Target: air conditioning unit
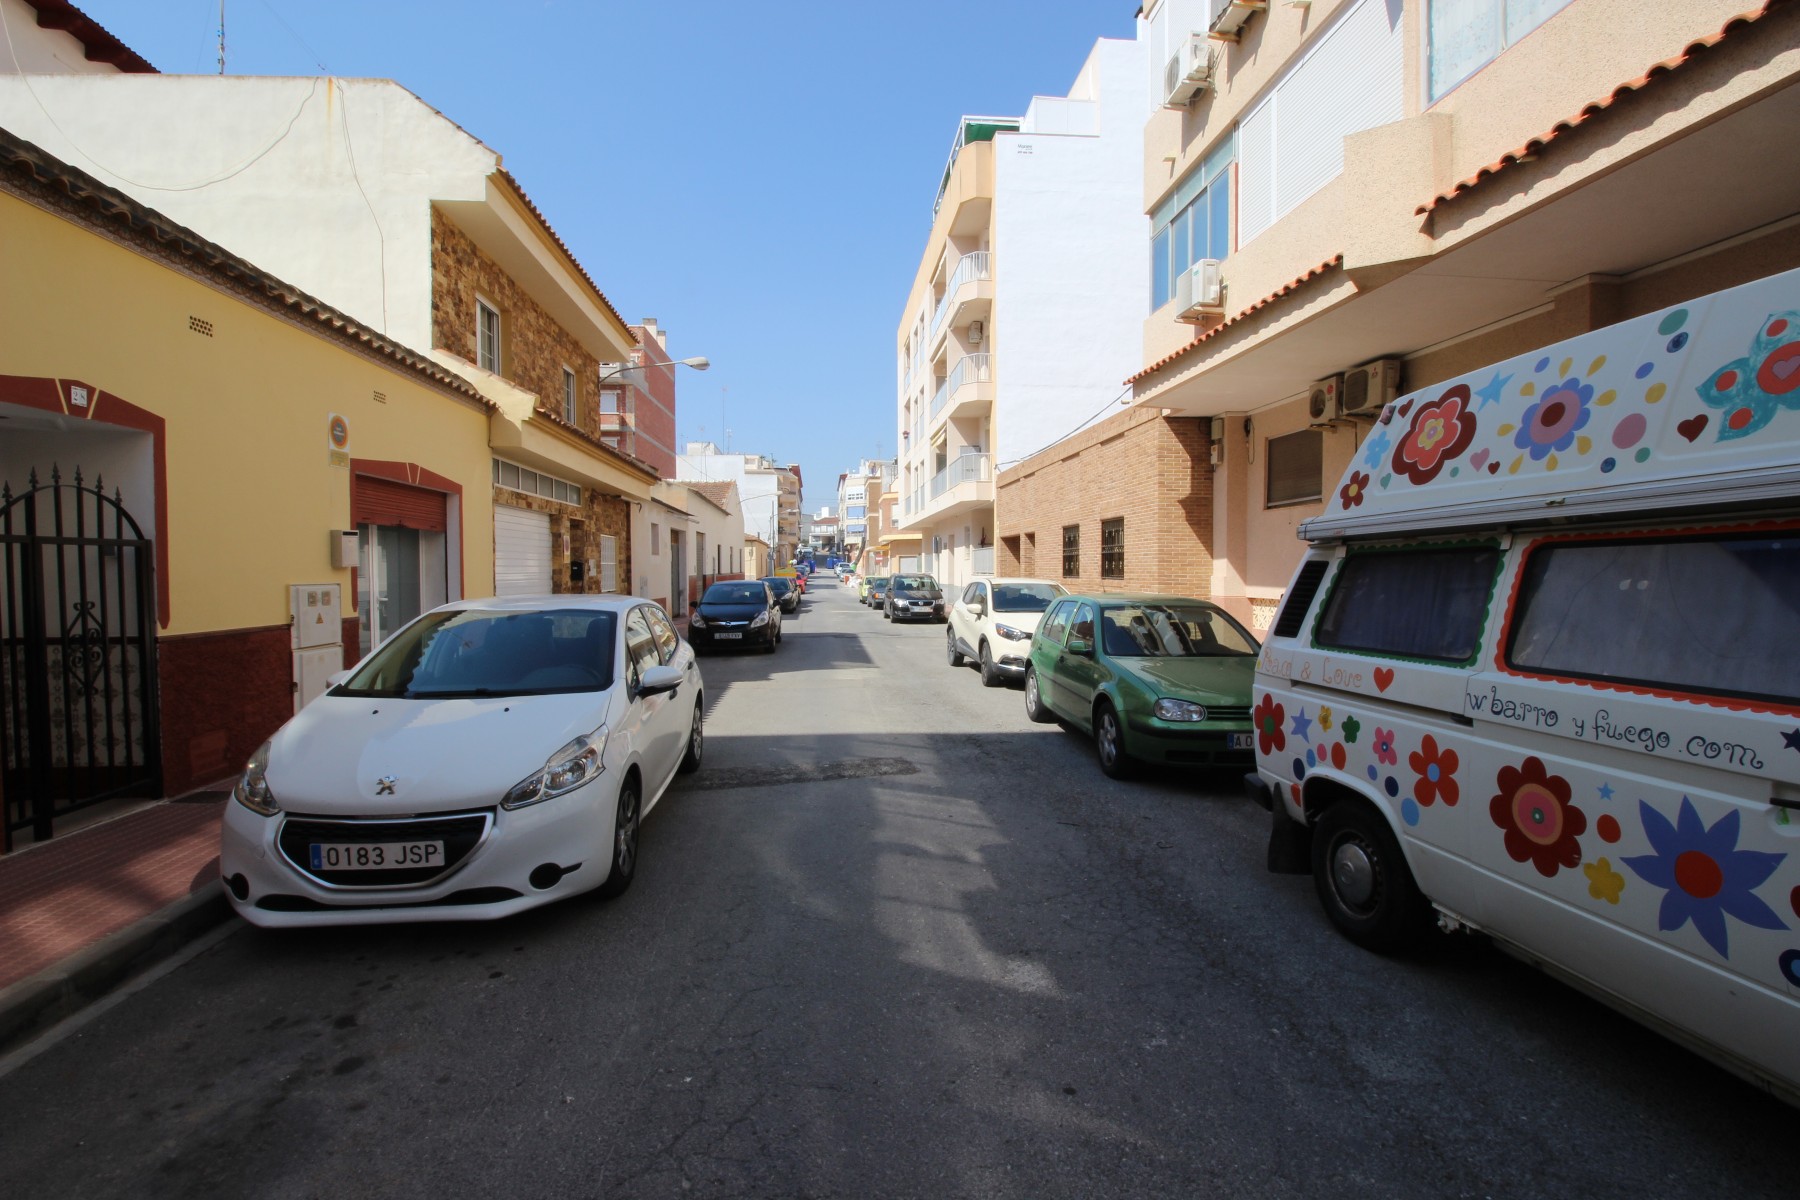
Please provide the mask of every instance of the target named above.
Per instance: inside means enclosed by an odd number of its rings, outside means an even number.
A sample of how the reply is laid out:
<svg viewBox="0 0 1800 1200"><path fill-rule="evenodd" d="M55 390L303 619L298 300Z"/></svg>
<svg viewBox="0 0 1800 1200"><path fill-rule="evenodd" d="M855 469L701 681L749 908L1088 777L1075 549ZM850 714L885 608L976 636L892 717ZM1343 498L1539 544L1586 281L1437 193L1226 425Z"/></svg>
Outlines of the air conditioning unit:
<svg viewBox="0 0 1800 1200"><path fill-rule="evenodd" d="M1214 51L1205 35L1190 34L1176 53L1168 61L1165 68L1165 107L1185 107L1195 96L1213 85L1215 65Z"/></svg>
<svg viewBox="0 0 1800 1200"><path fill-rule="evenodd" d="M980 320L974 320L969 324L967 341L970 345L977 346L982 343L985 333L984 323Z"/></svg>
<svg viewBox="0 0 1800 1200"><path fill-rule="evenodd" d="M1344 415L1372 419L1378 416L1384 406L1396 398L1399 392L1400 362L1393 359L1380 359L1346 371L1343 377L1343 386L1340 392L1340 410Z"/></svg>
<svg viewBox="0 0 1800 1200"><path fill-rule="evenodd" d="M1267 10L1267 0L1215 0L1215 14L1209 29L1209 35L1212 39L1234 43L1238 42L1241 30L1252 14Z"/></svg>
<svg viewBox="0 0 1800 1200"><path fill-rule="evenodd" d="M1339 420L1341 416L1340 399L1344 382L1344 376L1335 375L1315 382L1311 385L1308 402L1310 424L1315 426L1326 425Z"/></svg>
<svg viewBox="0 0 1800 1200"><path fill-rule="evenodd" d="M1223 310L1223 283L1218 259L1201 259L1181 274L1176 281L1177 320L1197 323L1209 316L1221 314Z"/></svg>

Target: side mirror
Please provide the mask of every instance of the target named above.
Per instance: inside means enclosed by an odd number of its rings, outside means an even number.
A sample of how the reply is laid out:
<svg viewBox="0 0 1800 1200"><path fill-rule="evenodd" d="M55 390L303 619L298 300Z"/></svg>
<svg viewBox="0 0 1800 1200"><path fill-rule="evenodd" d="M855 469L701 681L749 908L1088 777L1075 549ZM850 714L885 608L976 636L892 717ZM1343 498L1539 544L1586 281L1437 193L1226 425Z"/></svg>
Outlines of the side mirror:
<svg viewBox="0 0 1800 1200"><path fill-rule="evenodd" d="M641 677L637 691L637 696L646 697L674 691L684 682L684 674L679 667L658 665L645 670Z"/></svg>
<svg viewBox="0 0 1800 1200"><path fill-rule="evenodd" d="M1093 653L1093 644L1090 639L1071 637L1068 641L1066 647L1068 653L1085 657L1091 657Z"/></svg>
<svg viewBox="0 0 1800 1200"><path fill-rule="evenodd" d="M983 600L977 599L969 608L978 616L985 616L987 612L987 608L986 604Z"/></svg>

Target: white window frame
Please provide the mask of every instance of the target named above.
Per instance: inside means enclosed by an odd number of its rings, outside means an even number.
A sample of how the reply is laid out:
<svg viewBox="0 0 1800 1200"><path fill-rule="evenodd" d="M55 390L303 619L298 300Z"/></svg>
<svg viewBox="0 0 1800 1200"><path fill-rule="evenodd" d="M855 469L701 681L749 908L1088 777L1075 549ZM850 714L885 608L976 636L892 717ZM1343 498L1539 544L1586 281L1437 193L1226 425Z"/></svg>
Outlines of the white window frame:
<svg viewBox="0 0 1800 1200"><path fill-rule="evenodd" d="M483 369L497 375L502 373L502 333L501 314L498 307L477 293L476 301L477 315L477 365ZM490 326L492 346L488 346Z"/></svg>
<svg viewBox="0 0 1800 1200"><path fill-rule="evenodd" d="M599 538L600 548L600 588L603 593L617 593L617 553L616 548L617 540L615 536L602 534Z"/></svg>
<svg viewBox="0 0 1800 1200"><path fill-rule="evenodd" d="M492 459L493 484L501 489L536 496L577 507L582 505L582 488L578 485L538 470L496 457Z"/></svg>
<svg viewBox="0 0 1800 1200"><path fill-rule="evenodd" d="M562 368L563 374L563 416L566 423L576 426L578 413L578 378L576 372L565 364Z"/></svg>
<svg viewBox="0 0 1800 1200"><path fill-rule="evenodd" d="M1572 0L1553 0L1555 5L1529 26L1513 29L1509 41L1507 11L1512 0L1471 0L1472 3L1487 3L1491 5L1494 25L1494 53L1471 64L1468 69L1454 79L1445 80L1440 89L1433 84L1436 12L1443 0L1426 0L1424 16L1426 28L1424 40L1423 84L1426 91L1426 105L1433 105L1466 82L1565 8Z"/></svg>

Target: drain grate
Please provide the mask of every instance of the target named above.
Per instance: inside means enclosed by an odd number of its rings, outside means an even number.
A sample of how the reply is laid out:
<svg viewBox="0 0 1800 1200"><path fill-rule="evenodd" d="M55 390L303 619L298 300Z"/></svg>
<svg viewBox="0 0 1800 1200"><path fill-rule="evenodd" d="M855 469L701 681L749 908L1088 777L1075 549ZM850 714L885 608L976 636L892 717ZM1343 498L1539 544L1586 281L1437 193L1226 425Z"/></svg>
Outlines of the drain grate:
<svg viewBox="0 0 1800 1200"><path fill-rule="evenodd" d="M919 772L919 767L909 760L889 757L872 757L776 766L707 769L682 785L682 791L715 790L788 785L846 779L875 778L911 775Z"/></svg>

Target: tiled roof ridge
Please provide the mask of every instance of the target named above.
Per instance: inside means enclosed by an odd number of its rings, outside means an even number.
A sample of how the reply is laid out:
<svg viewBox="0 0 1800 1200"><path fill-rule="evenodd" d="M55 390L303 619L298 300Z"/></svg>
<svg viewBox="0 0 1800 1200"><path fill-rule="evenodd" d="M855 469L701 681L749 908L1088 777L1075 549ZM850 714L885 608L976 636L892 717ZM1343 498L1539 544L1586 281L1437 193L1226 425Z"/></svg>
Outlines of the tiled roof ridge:
<svg viewBox="0 0 1800 1200"><path fill-rule="evenodd" d="M82 43L89 61L107 63L126 73L161 73L152 64L68 0L24 0L36 13L39 27L68 33Z"/></svg>
<svg viewBox="0 0 1800 1200"><path fill-rule="evenodd" d="M1297 290L1310 281L1342 265L1344 256L1339 253L1274 291L1253 303L1211 329L1196 336L1192 341L1125 380L1125 385L1133 385L1192 352L1199 346L1222 332Z"/></svg>
<svg viewBox="0 0 1800 1200"><path fill-rule="evenodd" d="M60 189L70 199L120 223L227 278L252 295L258 294L359 344L364 348L442 386L447 387L491 411L494 407L473 385L417 352L363 326L347 314L306 293L151 208L135 200L0 127L0 167L29 175L34 181Z"/></svg>
<svg viewBox="0 0 1800 1200"><path fill-rule="evenodd" d="M1735 32L1767 16L1774 10L1787 4L1790 0L1765 0L1760 6L1732 16L1715 32L1690 41L1677 56L1654 63L1638 76L1615 87L1607 94L1586 105L1572 117L1558 122L1544 133L1532 138L1415 209L1415 215L1427 215L1440 206L1468 192L1507 168L1532 159L1558 138L1606 111L1621 100L1692 61L1695 56L1716 45Z"/></svg>

